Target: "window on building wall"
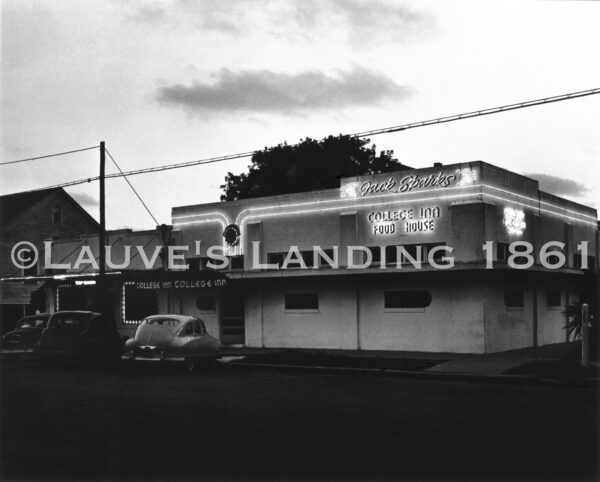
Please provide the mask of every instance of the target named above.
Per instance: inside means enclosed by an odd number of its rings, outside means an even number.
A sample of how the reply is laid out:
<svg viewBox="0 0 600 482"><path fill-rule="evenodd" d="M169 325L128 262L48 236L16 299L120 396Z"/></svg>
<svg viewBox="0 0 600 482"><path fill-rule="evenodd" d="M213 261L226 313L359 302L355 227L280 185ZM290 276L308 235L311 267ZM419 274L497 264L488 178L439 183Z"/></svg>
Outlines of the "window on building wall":
<svg viewBox="0 0 600 482"><path fill-rule="evenodd" d="M432 297L429 291L423 290L396 290L392 291L384 291L384 308L387 310L402 310L406 309L424 311L425 308L430 305L432 301Z"/></svg>
<svg viewBox="0 0 600 482"><path fill-rule="evenodd" d="M418 262L419 260L419 256L418 249L420 245L412 244L414 245L404 245L403 247L408 255L401 253L400 258L402 265L408 265L408 267L412 266L412 262L409 260L408 256L410 256ZM388 259L388 263L392 262L396 264L397 256L397 251L395 245L392 254L391 249L389 253L390 257ZM427 250L430 245L426 245L421 247L421 262L427 261L426 256ZM439 253L439 258L443 257L443 253ZM438 258L438 255L435 256Z"/></svg>
<svg viewBox="0 0 600 482"><path fill-rule="evenodd" d="M435 248L439 246L446 246L446 243L442 242L443 243L430 243L423 245L423 255L424 261L429 261L429 253ZM443 258L447 256L448 254L446 250L439 250L434 253L433 259L437 263L443 263Z"/></svg>
<svg viewBox="0 0 600 482"><path fill-rule="evenodd" d="M52 211L52 223L55 224L61 224L62 222L62 210L61 206L53 206Z"/></svg>
<svg viewBox="0 0 600 482"><path fill-rule="evenodd" d="M285 254L283 253L268 253L267 256L267 263L270 264L274 264L278 266L279 268L282 265L285 258Z"/></svg>
<svg viewBox="0 0 600 482"><path fill-rule="evenodd" d="M504 293L504 303L508 309L521 310L524 308L524 294L523 290L513 289L507 289Z"/></svg>
<svg viewBox="0 0 600 482"><path fill-rule="evenodd" d="M400 245L389 245L384 247L376 246L368 247L372 256L372 260L371 267L380 267L382 250L385 252L385 261L386 265L396 265L398 261L398 249ZM401 245L405 249L408 254L418 261L418 247L422 245L415 244L413 245ZM401 253L400 258L401 265L412 265L412 264L404 253ZM426 248L422 246L421 253L421 261L426 261L425 256Z"/></svg>
<svg viewBox="0 0 600 482"><path fill-rule="evenodd" d="M499 261L506 261L508 258L509 253L508 248L508 243L496 243L496 259Z"/></svg>
<svg viewBox="0 0 600 482"><path fill-rule="evenodd" d="M230 259L230 263L229 265L231 270L243 270L244 268L244 258L243 254L238 256L231 256Z"/></svg>
<svg viewBox="0 0 600 482"><path fill-rule="evenodd" d="M129 324L138 323L146 317L158 313L158 294L156 290L152 289L137 289L135 283L128 283L124 285L122 302L123 306L123 322Z"/></svg>
<svg viewBox="0 0 600 482"><path fill-rule="evenodd" d="M327 260L322 257L324 256L319 256L317 259L319 268L331 268L331 266ZM332 249L322 249L326 256L335 261L334 254L334 250ZM312 265L313 257L313 251L310 251L311 255L311 263Z"/></svg>
<svg viewBox="0 0 600 482"><path fill-rule="evenodd" d="M60 285L57 289L57 294L55 302L56 304L56 310L84 310L88 309L86 298L86 291L83 287L79 287L67 285Z"/></svg>
<svg viewBox="0 0 600 482"><path fill-rule="evenodd" d="M551 309L557 309L561 307L561 291L557 290L547 291L547 307Z"/></svg>
<svg viewBox="0 0 600 482"><path fill-rule="evenodd" d="M201 295L196 298L196 307L201 311L206 312L210 312L214 313L216 309L216 304L214 295Z"/></svg>
<svg viewBox="0 0 600 482"><path fill-rule="evenodd" d="M554 252L560 253L562 252L557 249L552 250L549 250L547 255L546 262L547 263L551 265L559 265L560 262L560 258L558 254L551 254Z"/></svg>
<svg viewBox="0 0 600 482"><path fill-rule="evenodd" d="M307 268L312 268L314 264L313 261L313 252L314 251L311 250L307 251L301 251L300 254L303 261ZM295 263L290 266L296 267L300 267L299 263Z"/></svg>
<svg viewBox="0 0 600 482"><path fill-rule="evenodd" d="M368 247L368 249L371 253L372 258L371 265L372 267L376 267L380 264L381 260L381 250L380 246L372 246ZM363 262L367 260L366 259L367 254L365 253L363 260ZM386 261L387 263L387 259L386 257Z"/></svg>
<svg viewBox="0 0 600 482"><path fill-rule="evenodd" d="M202 270L202 262L201 258L189 258L185 261L188 263L189 267L189 271L196 272Z"/></svg>
<svg viewBox="0 0 600 482"><path fill-rule="evenodd" d="M390 265L391 264L395 265L397 263L398 259L398 252L395 245L391 245L393 246L386 246L385 249L385 257L386 265ZM407 246L404 247L407 248Z"/></svg>
<svg viewBox="0 0 600 482"><path fill-rule="evenodd" d="M289 293L285 295L285 310L290 310L294 311L298 310L317 311L319 308L319 300L318 293Z"/></svg>
<svg viewBox="0 0 600 482"><path fill-rule="evenodd" d="M575 253L573 256L573 266L577 269L582 269L584 259L580 253ZM595 268L596 258L593 256L587 256L587 269L594 270Z"/></svg>

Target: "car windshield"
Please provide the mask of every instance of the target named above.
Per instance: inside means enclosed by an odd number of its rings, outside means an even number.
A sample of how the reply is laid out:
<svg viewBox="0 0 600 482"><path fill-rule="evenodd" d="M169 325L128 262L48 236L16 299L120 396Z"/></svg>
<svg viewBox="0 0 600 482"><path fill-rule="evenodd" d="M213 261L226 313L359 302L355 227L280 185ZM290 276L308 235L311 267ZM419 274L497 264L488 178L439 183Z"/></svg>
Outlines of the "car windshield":
<svg viewBox="0 0 600 482"><path fill-rule="evenodd" d="M51 321L51 326L54 327L60 326L65 327L70 327L80 329L84 329L87 325L90 319L89 314L81 313L59 313L52 316Z"/></svg>
<svg viewBox="0 0 600 482"><path fill-rule="evenodd" d="M32 317L30 318L25 318L19 321L17 327L18 329L23 328L43 328L47 325L48 317Z"/></svg>

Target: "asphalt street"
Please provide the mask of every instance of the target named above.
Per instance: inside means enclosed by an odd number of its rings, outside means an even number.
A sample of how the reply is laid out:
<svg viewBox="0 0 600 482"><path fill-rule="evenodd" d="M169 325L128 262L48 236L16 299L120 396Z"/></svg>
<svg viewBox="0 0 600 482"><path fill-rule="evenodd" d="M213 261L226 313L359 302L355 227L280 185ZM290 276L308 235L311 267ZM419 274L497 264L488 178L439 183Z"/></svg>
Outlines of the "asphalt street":
<svg viewBox="0 0 600 482"><path fill-rule="evenodd" d="M268 368L219 367L189 376L175 367L148 366L99 370L63 364L48 366L38 362L8 361L1 365L1 458L3 479L152 479L240 480L255 479L348 480L363 479L548 480L597 480L600 473L598 435L599 422L598 391L589 389L403 379L371 374L293 372Z"/></svg>

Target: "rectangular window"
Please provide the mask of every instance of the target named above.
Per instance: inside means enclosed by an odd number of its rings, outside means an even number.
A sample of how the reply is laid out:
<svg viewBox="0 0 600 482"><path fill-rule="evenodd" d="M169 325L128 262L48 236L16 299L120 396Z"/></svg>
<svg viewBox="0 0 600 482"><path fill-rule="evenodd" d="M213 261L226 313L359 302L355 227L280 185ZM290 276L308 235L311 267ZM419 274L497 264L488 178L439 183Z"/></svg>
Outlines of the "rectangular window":
<svg viewBox="0 0 600 482"><path fill-rule="evenodd" d="M189 270L195 272L197 272L202 270L202 259L200 258L189 258L186 260L189 266Z"/></svg>
<svg viewBox="0 0 600 482"><path fill-rule="evenodd" d="M270 264L276 264L280 268L283 263L285 257L284 253L268 253L267 256L267 263Z"/></svg>
<svg viewBox="0 0 600 482"><path fill-rule="evenodd" d="M431 251L435 248L439 246L446 246L446 243L429 243L423 246L423 253L424 261L429 262L429 256ZM433 258L436 263L442 263L442 258L446 257L449 253L445 250L438 250L434 252Z"/></svg>
<svg viewBox="0 0 600 482"><path fill-rule="evenodd" d="M560 308L561 306L561 291L548 291L547 294L547 308L554 309Z"/></svg>
<svg viewBox="0 0 600 482"><path fill-rule="evenodd" d="M577 269L582 269L583 259L582 255L579 253L575 253L573 256L573 266ZM594 256L587 256L587 269L592 270L594 270L596 261Z"/></svg>
<svg viewBox="0 0 600 482"><path fill-rule="evenodd" d="M285 295L285 310L290 310L294 311L299 310L311 311L316 312L319 308L319 302L318 293L289 293Z"/></svg>
<svg viewBox="0 0 600 482"><path fill-rule="evenodd" d="M301 251L300 253L303 260L307 268L312 268L313 266L313 251L311 250L309 251ZM293 263L290 266L301 268L299 263Z"/></svg>
<svg viewBox="0 0 600 482"><path fill-rule="evenodd" d="M508 243L497 243L496 246L496 259L499 261L506 261L508 258Z"/></svg>
<svg viewBox="0 0 600 482"><path fill-rule="evenodd" d="M381 261L381 250L380 246L372 246L367 248L370 250L372 256L371 267L378 267ZM363 258L363 263L364 261L365 263L367 254L365 252L365 258ZM387 258L386 261L387 263Z"/></svg>
<svg viewBox="0 0 600 482"><path fill-rule="evenodd" d="M523 310L524 306L524 294L523 290L507 289L504 293L504 302L506 306L509 310Z"/></svg>
<svg viewBox="0 0 600 482"><path fill-rule="evenodd" d="M211 295L199 295L196 299L196 306L199 311L205 312L209 312L214 313L216 309L215 297Z"/></svg>
<svg viewBox="0 0 600 482"><path fill-rule="evenodd" d="M244 258L243 254L238 256L231 256L230 259L230 269L235 270L243 270L244 268Z"/></svg>
<svg viewBox="0 0 600 482"><path fill-rule="evenodd" d="M395 245L391 245L393 246L386 246L385 249L385 257L386 265L396 265L397 261L397 256L398 252Z"/></svg>
<svg viewBox="0 0 600 482"><path fill-rule="evenodd" d="M423 262L427 262L426 254L428 247L433 245L428 244L424 246L418 245L403 245L405 253L401 251L400 260L403 266L408 267L413 267L413 262L409 257L415 260L415 265L419 267L419 261ZM443 255L443 253L438 253L440 254L435 257L440 259ZM394 264L396 259L396 254L394 257Z"/></svg>
<svg viewBox="0 0 600 482"><path fill-rule="evenodd" d="M62 222L62 211L61 206L54 206L52 209L52 223L55 224L61 224Z"/></svg>
<svg viewBox="0 0 600 482"><path fill-rule="evenodd" d="M421 290L400 290L396 291L384 291L384 307L386 310L413 311L424 312L426 307L431 304L432 298L429 291Z"/></svg>
<svg viewBox="0 0 600 482"><path fill-rule="evenodd" d="M158 313L158 292L153 289L137 289L134 282L126 282L123 286L123 296L122 300L123 306L123 322L127 324L138 323L146 317Z"/></svg>
<svg viewBox="0 0 600 482"><path fill-rule="evenodd" d="M319 263L318 267L321 268L331 268L331 266L329 262L322 256L318 256L317 259L318 263ZM335 262L334 251L333 249L323 249L324 254L330 258ZM313 255L313 251L311 251L311 258Z"/></svg>

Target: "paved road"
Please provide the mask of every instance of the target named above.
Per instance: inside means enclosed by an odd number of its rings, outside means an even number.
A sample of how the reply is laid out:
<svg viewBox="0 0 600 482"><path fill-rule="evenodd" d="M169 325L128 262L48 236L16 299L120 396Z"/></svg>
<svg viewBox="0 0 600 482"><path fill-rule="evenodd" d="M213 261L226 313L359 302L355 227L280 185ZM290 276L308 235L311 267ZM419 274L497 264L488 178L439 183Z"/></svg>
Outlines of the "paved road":
<svg viewBox="0 0 600 482"><path fill-rule="evenodd" d="M66 366L47 367L39 363L3 362L2 370L1 415L2 470L4 479L25 478L106 478L265 479L431 479L558 479L571 480L596 479L600 471L598 463L598 393L591 390L397 379L369 374L365 375L286 372L273 369L221 368L191 376L174 369L151 367L105 371Z"/></svg>

